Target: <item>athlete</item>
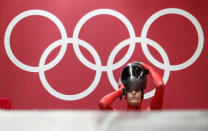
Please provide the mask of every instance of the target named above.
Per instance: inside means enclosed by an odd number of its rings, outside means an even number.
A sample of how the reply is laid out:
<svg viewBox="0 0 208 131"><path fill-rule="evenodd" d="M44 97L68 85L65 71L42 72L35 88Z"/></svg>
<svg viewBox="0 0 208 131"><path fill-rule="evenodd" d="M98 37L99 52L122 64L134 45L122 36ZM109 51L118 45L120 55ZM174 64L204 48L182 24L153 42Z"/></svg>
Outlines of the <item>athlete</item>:
<svg viewBox="0 0 208 131"><path fill-rule="evenodd" d="M142 108L142 103L144 95L144 91L146 87L147 79L147 75L150 74L153 80L156 89L155 94L151 101L151 102L150 106L145 110L158 110L162 109L163 102L164 90L165 88L164 83L160 75L150 66L141 62L133 62L124 67L124 68L121 75L119 85L119 89L110 93L105 96L100 100L99 105L100 109L105 110L113 110L112 106L111 106L115 99L119 98L120 96L120 100L124 95L127 103L127 110L141 110Z"/></svg>

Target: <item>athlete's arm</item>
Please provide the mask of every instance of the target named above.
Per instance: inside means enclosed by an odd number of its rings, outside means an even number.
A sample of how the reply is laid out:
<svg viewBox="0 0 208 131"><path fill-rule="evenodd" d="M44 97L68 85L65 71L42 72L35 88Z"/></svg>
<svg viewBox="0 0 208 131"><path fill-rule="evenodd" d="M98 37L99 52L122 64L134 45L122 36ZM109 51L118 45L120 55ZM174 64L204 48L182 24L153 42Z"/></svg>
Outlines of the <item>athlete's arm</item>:
<svg viewBox="0 0 208 131"><path fill-rule="evenodd" d="M124 88L123 84L120 84L119 87L119 89L109 94L108 94L102 98L99 102L99 105L100 109L105 110L112 110L113 108L112 109L111 105L114 101L116 99L120 97L123 93L123 88Z"/></svg>
<svg viewBox="0 0 208 131"><path fill-rule="evenodd" d="M163 103L164 92L165 86L161 76L150 66L146 64L142 63L142 66L146 69L148 69L151 76L153 80L153 82L155 85L156 89L154 97L153 97L150 105L150 109L153 110L158 110L162 109Z"/></svg>

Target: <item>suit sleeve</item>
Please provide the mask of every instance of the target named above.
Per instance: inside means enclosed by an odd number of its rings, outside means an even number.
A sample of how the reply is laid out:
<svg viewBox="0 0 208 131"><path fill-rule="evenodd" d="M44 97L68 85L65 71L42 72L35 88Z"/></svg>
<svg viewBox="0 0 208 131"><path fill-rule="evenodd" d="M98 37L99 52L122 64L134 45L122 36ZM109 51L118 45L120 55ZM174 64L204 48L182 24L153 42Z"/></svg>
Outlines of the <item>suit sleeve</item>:
<svg viewBox="0 0 208 131"><path fill-rule="evenodd" d="M148 69L151 76L153 80L154 86L155 84L155 88L156 88L154 97L153 97L150 105L150 109L153 110L158 110L162 109L163 103L163 101L165 86L161 76L150 66L145 64L143 66Z"/></svg>
<svg viewBox="0 0 208 131"><path fill-rule="evenodd" d="M113 110L113 108L111 106L112 104L115 100L116 99L120 97L123 93L123 88L124 88L123 84L120 84L119 87L119 89L110 93L105 96L99 101L99 105L100 109L105 110Z"/></svg>

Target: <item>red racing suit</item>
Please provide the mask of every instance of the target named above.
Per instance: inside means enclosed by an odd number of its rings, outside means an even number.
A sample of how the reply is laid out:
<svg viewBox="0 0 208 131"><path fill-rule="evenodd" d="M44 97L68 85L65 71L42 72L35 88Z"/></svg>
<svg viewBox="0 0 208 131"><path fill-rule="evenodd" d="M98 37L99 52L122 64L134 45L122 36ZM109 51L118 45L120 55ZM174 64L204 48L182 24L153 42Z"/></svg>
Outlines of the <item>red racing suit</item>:
<svg viewBox="0 0 208 131"><path fill-rule="evenodd" d="M147 110L158 110L162 109L163 103L164 92L165 86L163 81L160 75L150 66L146 64L142 63L142 66L146 69L148 69L154 84L156 89L155 94L152 99L151 102L151 103ZM119 87L119 89L115 91L110 93L105 96L99 101L99 105L100 109L105 110L113 110L113 108L111 106L115 99L119 98L123 93L123 88L125 88L123 84L120 84ZM141 110L142 100L136 109L136 107L133 107L128 104L127 105L127 110Z"/></svg>

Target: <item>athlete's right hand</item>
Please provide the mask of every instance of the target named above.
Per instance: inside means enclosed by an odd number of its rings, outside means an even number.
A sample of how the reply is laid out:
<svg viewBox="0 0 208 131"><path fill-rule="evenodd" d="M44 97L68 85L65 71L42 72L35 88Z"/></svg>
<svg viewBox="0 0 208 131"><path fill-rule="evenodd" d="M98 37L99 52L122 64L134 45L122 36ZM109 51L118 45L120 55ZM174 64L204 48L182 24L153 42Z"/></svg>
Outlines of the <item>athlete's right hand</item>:
<svg viewBox="0 0 208 131"><path fill-rule="evenodd" d="M122 90L122 95L120 97L120 101L122 98L122 96L125 96L126 92L125 86L121 83L119 85L119 90Z"/></svg>

